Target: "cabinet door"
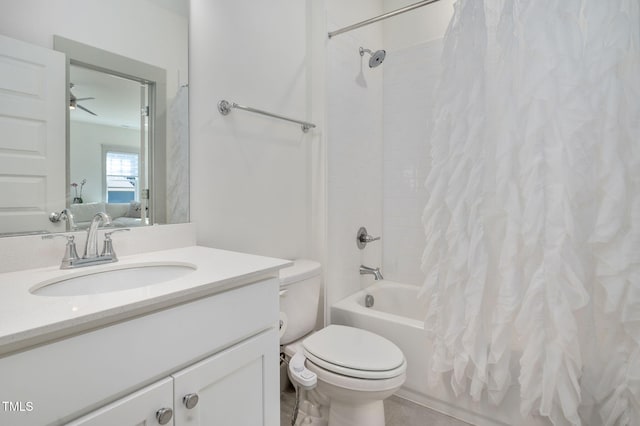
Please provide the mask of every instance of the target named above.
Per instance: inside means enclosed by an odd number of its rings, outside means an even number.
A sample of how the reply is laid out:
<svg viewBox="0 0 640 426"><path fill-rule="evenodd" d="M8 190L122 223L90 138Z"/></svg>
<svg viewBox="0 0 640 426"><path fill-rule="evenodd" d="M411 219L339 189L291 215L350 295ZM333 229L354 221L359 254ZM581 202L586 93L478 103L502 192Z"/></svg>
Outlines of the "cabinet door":
<svg viewBox="0 0 640 426"><path fill-rule="evenodd" d="M276 426L280 424L279 415L278 356L278 336L275 329L271 329L200 362L173 375L174 379L174 401L176 426L194 425L203 426ZM198 403L190 409L185 405L184 396L198 394Z"/></svg>
<svg viewBox="0 0 640 426"><path fill-rule="evenodd" d="M137 426L158 425L159 423L155 413L162 409L172 409L173 405L173 380L170 378L166 378L97 410L70 423L66 426ZM172 416L166 425L175 425ZM164 416L169 417L166 412Z"/></svg>

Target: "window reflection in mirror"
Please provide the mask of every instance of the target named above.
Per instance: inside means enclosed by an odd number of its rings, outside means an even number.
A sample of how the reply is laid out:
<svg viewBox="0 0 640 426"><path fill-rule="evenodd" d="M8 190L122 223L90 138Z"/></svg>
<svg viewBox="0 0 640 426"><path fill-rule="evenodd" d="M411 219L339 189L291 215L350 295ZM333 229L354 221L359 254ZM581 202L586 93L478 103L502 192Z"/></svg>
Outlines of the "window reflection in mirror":
<svg viewBox="0 0 640 426"><path fill-rule="evenodd" d="M139 152L125 152L121 149L117 149L107 151L104 160L105 169L104 174L106 181L106 203L119 203L140 202L139 173Z"/></svg>

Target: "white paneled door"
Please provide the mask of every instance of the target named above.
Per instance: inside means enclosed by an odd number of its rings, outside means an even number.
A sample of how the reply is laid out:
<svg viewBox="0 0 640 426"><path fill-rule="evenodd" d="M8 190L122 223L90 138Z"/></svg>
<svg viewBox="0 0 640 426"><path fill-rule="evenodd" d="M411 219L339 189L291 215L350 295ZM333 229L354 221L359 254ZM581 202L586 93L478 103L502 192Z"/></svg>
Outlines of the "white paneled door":
<svg viewBox="0 0 640 426"><path fill-rule="evenodd" d="M0 35L0 233L49 230L64 230L64 223L53 224L48 219L50 212L63 210L65 204L65 124L66 74L65 57L62 53L9 38Z"/></svg>

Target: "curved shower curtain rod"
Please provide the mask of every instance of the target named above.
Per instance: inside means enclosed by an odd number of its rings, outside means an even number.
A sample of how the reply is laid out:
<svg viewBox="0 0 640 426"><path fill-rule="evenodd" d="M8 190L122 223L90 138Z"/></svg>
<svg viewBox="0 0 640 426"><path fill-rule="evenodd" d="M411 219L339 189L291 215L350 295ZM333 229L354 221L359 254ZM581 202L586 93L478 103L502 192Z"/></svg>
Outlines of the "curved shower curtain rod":
<svg viewBox="0 0 640 426"><path fill-rule="evenodd" d="M327 33L329 38L361 27L395 16L436 2L440 0L426 0L389 12L367 20Z"/></svg>

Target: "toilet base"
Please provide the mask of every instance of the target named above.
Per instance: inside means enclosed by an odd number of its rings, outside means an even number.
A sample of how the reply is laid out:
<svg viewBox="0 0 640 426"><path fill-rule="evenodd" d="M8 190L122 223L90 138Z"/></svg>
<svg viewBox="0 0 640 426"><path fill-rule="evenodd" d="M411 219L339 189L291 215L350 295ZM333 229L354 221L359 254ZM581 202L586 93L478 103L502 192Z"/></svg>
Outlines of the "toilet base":
<svg viewBox="0 0 640 426"><path fill-rule="evenodd" d="M308 391L302 390L298 417L296 422L296 426L385 426L384 407L383 401L379 400L359 403L346 403L334 400L330 402L327 397L316 390Z"/></svg>
<svg viewBox="0 0 640 426"><path fill-rule="evenodd" d="M384 406L381 400L360 404L345 404L335 400L330 402L328 426L385 426Z"/></svg>
<svg viewBox="0 0 640 426"><path fill-rule="evenodd" d="M318 405L312 401L312 394L310 399L305 399L301 401L297 421L295 426L328 426L328 412L324 406ZM311 390L310 394L314 393Z"/></svg>

